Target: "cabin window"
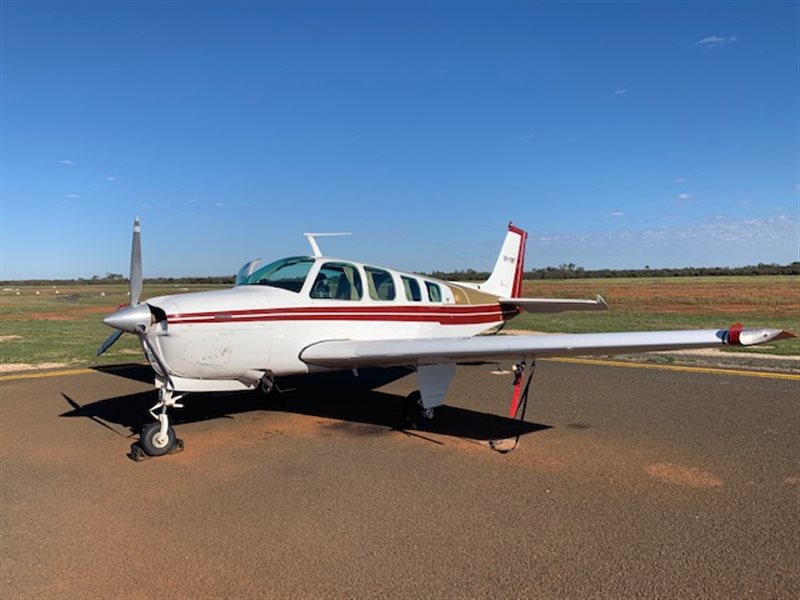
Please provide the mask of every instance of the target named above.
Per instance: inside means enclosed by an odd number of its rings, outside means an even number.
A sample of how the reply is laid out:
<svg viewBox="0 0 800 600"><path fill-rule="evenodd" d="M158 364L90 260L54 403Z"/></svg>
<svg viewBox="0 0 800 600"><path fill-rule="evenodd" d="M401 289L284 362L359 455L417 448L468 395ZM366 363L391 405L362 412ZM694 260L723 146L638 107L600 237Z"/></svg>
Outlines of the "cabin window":
<svg viewBox="0 0 800 600"><path fill-rule="evenodd" d="M249 263L243 267L237 279L237 285L262 285L279 288L298 293L301 289L311 268L314 263L314 259L310 257L290 257L273 262L257 270L249 276L245 274L249 268Z"/></svg>
<svg viewBox="0 0 800 600"><path fill-rule="evenodd" d="M360 300L363 292L361 278L355 266L347 263L326 263L321 267L310 292L310 297L316 299L349 300Z"/></svg>
<svg viewBox="0 0 800 600"><path fill-rule="evenodd" d="M430 301L438 303L442 301L441 291L439 285L431 282L426 281L425 284L427 289L428 295Z"/></svg>
<svg viewBox="0 0 800 600"><path fill-rule="evenodd" d="M405 276L400 276L403 284L406 299L410 301L418 302L422 300L422 298L420 286L417 280L413 278Z"/></svg>
<svg viewBox="0 0 800 600"><path fill-rule="evenodd" d="M370 298L374 300L390 301L394 299L396 294L394 282L391 273L384 270L371 267L365 267Z"/></svg>

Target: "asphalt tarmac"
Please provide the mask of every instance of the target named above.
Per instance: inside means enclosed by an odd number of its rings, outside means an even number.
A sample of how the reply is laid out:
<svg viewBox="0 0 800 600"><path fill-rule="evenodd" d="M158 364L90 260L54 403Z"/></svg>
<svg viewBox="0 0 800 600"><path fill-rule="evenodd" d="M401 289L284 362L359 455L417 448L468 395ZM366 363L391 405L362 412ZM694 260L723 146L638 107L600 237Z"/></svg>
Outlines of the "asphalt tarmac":
<svg viewBox="0 0 800 600"><path fill-rule="evenodd" d="M365 374L359 385L322 378L285 393L262 396L256 393L190 397L174 415L179 436L187 443L183 453L136 463L125 456L155 397L146 369L138 366L51 378L0 381L0 598L300 597L717 597L796 598L800 596L800 381L542 361L538 366L519 449L506 455L490 449L487 439L514 436L518 424L505 418L512 390L510 375L493 375L488 367L460 368L445 406L425 430L405 430L405 396L415 388L413 375L371 391Z"/></svg>

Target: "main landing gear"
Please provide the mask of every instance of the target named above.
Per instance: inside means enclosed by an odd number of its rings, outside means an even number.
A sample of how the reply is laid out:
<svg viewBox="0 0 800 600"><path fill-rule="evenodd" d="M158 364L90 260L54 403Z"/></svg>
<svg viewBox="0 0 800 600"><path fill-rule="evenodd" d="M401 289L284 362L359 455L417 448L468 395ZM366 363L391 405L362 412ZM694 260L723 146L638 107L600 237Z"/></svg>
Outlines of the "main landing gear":
<svg viewBox="0 0 800 600"><path fill-rule="evenodd" d="M139 441L131 446L130 456L133 460L138 461L148 457L155 457L182 451L184 447L183 441L177 437L174 429L169 423L168 408L180 408L184 406L177 401L183 398L183 394L174 396L172 391L163 386L159 391L159 402L150 409L150 413L157 421L145 426L141 433Z"/></svg>
<svg viewBox="0 0 800 600"><path fill-rule="evenodd" d="M434 408L425 408L422 401L422 397L420 391L415 391L408 395L406 400L407 408L406 422L408 427L412 429L424 428L427 424L431 422L434 417Z"/></svg>

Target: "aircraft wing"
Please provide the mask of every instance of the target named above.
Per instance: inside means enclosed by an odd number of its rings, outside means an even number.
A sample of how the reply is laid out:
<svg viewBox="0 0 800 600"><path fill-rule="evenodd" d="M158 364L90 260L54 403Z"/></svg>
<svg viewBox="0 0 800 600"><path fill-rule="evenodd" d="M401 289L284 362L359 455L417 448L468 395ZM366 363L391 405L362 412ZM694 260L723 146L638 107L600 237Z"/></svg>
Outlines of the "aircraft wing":
<svg viewBox="0 0 800 600"><path fill-rule="evenodd" d="M535 313L553 313L569 311L606 310L609 308L606 302L602 297L598 295L595 300L552 299L548 298L501 298L497 301L504 305L511 305L516 306L528 312Z"/></svg>
<svg viewBox="0 0 800 600"><path fill-rule="evenodd" d="M630 353L697 348L710 348L731 345L747 346L794 336L790 333L777 329L743 329L739 324L726 329L605 333L507 336L502 335L459 338L442 338L358 341L354 340L334 340L318 342L307 347L300 353L301 360L312 365L335 368L384 367L389 366L447 364L469 364L542 357Z"/></svg>

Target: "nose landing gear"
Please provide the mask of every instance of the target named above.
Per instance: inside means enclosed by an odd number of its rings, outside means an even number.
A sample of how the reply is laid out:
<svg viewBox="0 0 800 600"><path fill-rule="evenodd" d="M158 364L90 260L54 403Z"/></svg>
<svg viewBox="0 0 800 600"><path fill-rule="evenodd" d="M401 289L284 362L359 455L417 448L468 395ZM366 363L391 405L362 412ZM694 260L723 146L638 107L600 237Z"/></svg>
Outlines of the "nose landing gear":
<svg viewBox="0 0 800 600"><path fill-rule="evenodd" d="M177 438L174 428L169 423L168 408L180 408L184 406L177 401L183 398L183 395L173 396L173 391L163 386L159 391L159 402L150 409L150 414L157 420L144 427L141 433L139 441L131 446L130 458L137 461L150 457L155 457L182 451L184 447L183 440Z"/></svg>

